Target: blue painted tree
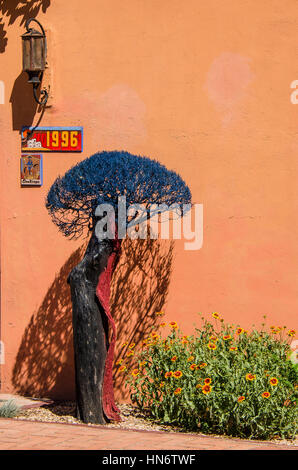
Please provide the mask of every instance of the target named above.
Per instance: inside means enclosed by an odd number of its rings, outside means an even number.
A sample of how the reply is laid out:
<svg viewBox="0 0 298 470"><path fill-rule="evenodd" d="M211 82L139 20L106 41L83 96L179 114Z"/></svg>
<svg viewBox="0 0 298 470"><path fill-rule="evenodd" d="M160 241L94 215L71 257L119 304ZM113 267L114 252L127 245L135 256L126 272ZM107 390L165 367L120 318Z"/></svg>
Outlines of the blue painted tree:
<svg viewBox="0 0 298 470"><path fill-rule="evenodd" d="M74 166L62 177L58 177L49 190L46 201L46 206L54 222L66 237L77 238L88 232L90 239L83 259L71 272L68 279L71 290L73 309L73 322L77 415L83 422L104 423L110 420L119 420L119 411L115 404L113 388L112 369L116 331L115 324L111 316L109 302L111 278L120 256L121 248L121 240L117 238L118 212L118 198L126 196L126 207L135 204L142 204L148 212L153 204L170 206L175 204L180 206L191 203L191 192L178 173L169 170L158 162L146 157L136 156L123 151L99 152ZM101 204L110 204L115 210L116 237L112 238L99 238L96 232L96 225L99 219L96 214L96 208ZM112 337L109 344L109 324L112 328Z"/></svg>

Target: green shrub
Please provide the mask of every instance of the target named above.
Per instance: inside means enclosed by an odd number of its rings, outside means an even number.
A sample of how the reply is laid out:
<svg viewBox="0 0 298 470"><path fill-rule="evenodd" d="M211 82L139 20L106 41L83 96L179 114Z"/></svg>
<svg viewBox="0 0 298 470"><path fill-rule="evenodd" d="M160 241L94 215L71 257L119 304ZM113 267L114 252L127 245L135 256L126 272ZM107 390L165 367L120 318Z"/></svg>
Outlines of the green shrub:
<svg viewBox="0 0 298 470"><path fill-rule="evenodd" d="M16 416L20 411L20 407L16 404L14 400L10 400L5 402L4 403L1 407L0 405L0 418L12 418Z"/></svg>
<svg viewBox="0 0 298 470"><path fill-rule="evenodd" d="M134 363L130 369L120 361L120 370L126 370L128 384L130 388L132 401L137 404L140 409L149 413L150 417L162 423L172 424L188 430L195 430L205 433L223 434L254 439L271 439L275 437L292 438L296 435L298 366L287 358L291 352L285 327L271 327L271 332L253 330L249 333L238 326L228 325L214 312L215 324L203 319L202 328L195 328L195 334L191 336L183 336L175 321L169 324L171 331L166 336L161 333L165 323L161 323L157 332L153 331L145 341L143 350L132 355ZM293 337L294 331L289 330L288 335Z"/></svg>

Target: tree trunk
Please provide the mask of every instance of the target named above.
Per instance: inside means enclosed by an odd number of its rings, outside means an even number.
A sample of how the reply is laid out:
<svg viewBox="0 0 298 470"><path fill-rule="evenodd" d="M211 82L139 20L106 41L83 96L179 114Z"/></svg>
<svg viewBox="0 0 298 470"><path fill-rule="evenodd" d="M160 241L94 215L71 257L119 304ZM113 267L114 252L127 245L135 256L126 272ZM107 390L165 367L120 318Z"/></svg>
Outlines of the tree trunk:
<svg viewBox="0 0 298 470"><path fill-rule="evenodd" d="M114 322L110 314L109 304L110 284L111 276L119 257L120 245L118 241L106 239L99 241L93 232L83 259L71 272L68 279L70 285L73 310L73 327L77 416L81 420L85 423L92 423L105 424L109 419L120 420L117 408L114 401L112 373L112 366L116 331ZM108 340L109 320L113 328L113 335L110 346Z"/></svg>

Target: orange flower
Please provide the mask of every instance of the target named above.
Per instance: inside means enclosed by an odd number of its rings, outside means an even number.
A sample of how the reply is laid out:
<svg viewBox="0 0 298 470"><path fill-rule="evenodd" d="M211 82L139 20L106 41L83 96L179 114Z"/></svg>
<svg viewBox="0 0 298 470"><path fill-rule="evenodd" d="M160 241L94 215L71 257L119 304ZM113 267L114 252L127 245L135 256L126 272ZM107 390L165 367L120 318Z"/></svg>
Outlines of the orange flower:
<svg viewBox="0 0 298 470"><path fill-rule="evenodd" d="M190 356L187 360L189 362L191 362L194 358L194 356Z"/></svg>
<svg viewBox="0 0 298 470"><path fill-rule="evenodd" d="M213 335L209 337L209 341L218 341L218 338L215 336Z"/></svg>
<svg viewBox="0 0 298 470"><path fill-rule="evenodd" d="M187 344L190 342L186 339L182 339L181 342L183 344Z"/></svg>
<svg viewBox="0 0 298 470"><path fill-rule="evenodd" d="M173 356L171 359L171 361L175 362L177 360L177 356Z"/></svg>
<svg viewBox="0 0 298 470"><path fill-rule="evenodd" d="M123 359L119 359L118 361L117 359L116 365L121 365L123 361Z"/></svg>
<svg viewBox="0 0 298 470"><path fill-rule="evenodd" d="M217 348L216 344L212 343L208 343L208 348L211 350L215 350Z"/></svg>
<svg viewBox="0 0 298 470"><path fill-rule="evenodd" d="M245 396L241 396L239 397L238 397L237 401L240 402L244 401L245 400Z"/></svg>
<svg viewBox="0 0 298 470"><path fill-rule="evenodd" d="M270 393L267 391L266 391L262 393L262 397L265 398L269 398L270 397Z"/></svg>
<svg viewBox="0 0 298 470"><path fill-rule="evenodd" d="M244 329L239 327L239 328L236 329L236 334L239 335L243 333L244 331Z"/></svg>
<svg viewBox="0 0 298 470"><path fill-rule="evenodd" d="M151 332L153 333L150 333L151 338L155 339L159 338L159 335L154 331Z"/></svg>
<svg viewBox="0 0 298 470"><path fill-rule="evenodd" d="M201 369L207 366L207 363L203 362L202 361L199 365L199 366Z"/></svg>
<svg viewBox="0 0 298 470"><path fill-rule="evenodd" d="M131 343L128 347L130 348L128 349L133 349L135 347L135 343Z"/></svg>
<svg viewBox="0 0 298 470"><path fill-rule="evenodd" d="M287 334L289 335L287 336L292 336L290 337L295 336L296 332L296 331L292 329L290 330L289 330Z"/></svg>
<svg viewBox="0 0 298 470"><path fill-rule="evenodd" d="M224 341L229 340L231 339L231 335L227 334L229 335L224 335L223 338L223 340L226 340Z"/></svg>
<svg viewBox="0 0 298 470"><path fill-rule="evenodd" d="M199 388L202 388L202 385L198 383L196 386L197 390Z"/></svg>
<svg viewBox="0 0 298 470"><path fill-rule="evenodd" d="M197 366L196 367L196 363L195 365L194 363L190 365L190 370L195 370Z"/></svg>
<svg viewBox="0 0 298 470"><path fill-rule="evenodd" d="M163 321L160 325L161 327L165 327L166 325L165 321L164 323Z"/></svg>
<svg viewBox="0 0 298 470"><path fill-rule="evenodd" d="M132 371L132 375L135 377L138 376L140 372L139 369L135 369Z"/></svg>
<svg viewBox="0 0 298 470"><path fill-rule="evenodd" d="M237 351L238 347L236 346L232 346L232 348L231 346L229 350L232 351Z"/></svg>
<svg viewBox="0 0 298 470"><path fill-rule="evenodd" d="M160 384L160 388L163 388L165 384L166 383L162 381Z"/></svg>
<svg viewBox="0 0 298 470"><path fill-rule="evenodd" d="M204 381L205 385L210 385L211 381L212 381L211 378L205 378Z"/></svg>
<svg viewBox="0 0 298 470"><path fill-rule="evenodd" d="M173 372L171 371L169 371L165 373L165 378L168 378L173 376Z"/></svg>
<svg viewBox="0 0 298 470"><path fill-rule="evenodd" d="M125 348L123 347L127 346L128 342L124 342L121 347L121 348Z"/></svg>
<svg viewBox="0 0 298 470"><path fill-rule="evenodd" d="M139 366L142 367L143 367L148 363L145 361L141 361L143 362L140 362Z"/></svg>
<svg viewBox="0 0 298 470"><path fill-rule="evenodd" d="M129 357L134 355L134 351L132 350L131 350L127 352L126 356Z"/></svg>
<svg viewBox="0 0 298 470"><path fill-rule="evenodd" d="M126 366L122 365L124 366L120 366L119 368L119 372L124 372L126 370Z"/></svg>
<svg viewBox="0 0 298 470"><path fill-rule="evenodd" d="M211 392L212 388L210 385L205 384L202 388L202 392L205 394L209 394Z"/></svg>
<svg viewBox="0 0 298 470"><path fill-rule="evenodd" d="M212 315L215 319L219 319L220 317L218 313L217 312L213 312Z"/></svg>
<svg viewBox="0 0 298 470"><path fill-rule="evenodd" d="M164 315L164 311L159 311L154 314L157 316L163 316Z"/></svg>
<svg viewBox="0 0 298 470"><path fill-rule="evenodd" d="M252 381L257 377L253 374L251 373L247 373L249 374L246 374L246 380L251 381Z"/></svg>
<svg viewBox="0 0 298 470"><path fill-rule="evenodd" d="M183 374L182 371L178 370L179 371L175 371L173 374L173 375L175 378L179 378L182 377Z"/></svg>
<svg viewBox="0 0 298 470"><path fill-rule="evenodd" d="M169 323L169 326L173 329L177 329L178 327L178 326L177 322L173 321Z"/></svg>
<svg viewBox="0 0 298 470"><path fill-rule="evenodd" d="M276 386L278 383L278 379L274 377L272 379L271 377L269 381L272 386Z"/></svg>
<svg viewBox="0 0 298 470"><path fill-rule="evenodd" d="M175 395L181 394L182 388L179 387L177 388L176 389L174 392Z"/></svg>

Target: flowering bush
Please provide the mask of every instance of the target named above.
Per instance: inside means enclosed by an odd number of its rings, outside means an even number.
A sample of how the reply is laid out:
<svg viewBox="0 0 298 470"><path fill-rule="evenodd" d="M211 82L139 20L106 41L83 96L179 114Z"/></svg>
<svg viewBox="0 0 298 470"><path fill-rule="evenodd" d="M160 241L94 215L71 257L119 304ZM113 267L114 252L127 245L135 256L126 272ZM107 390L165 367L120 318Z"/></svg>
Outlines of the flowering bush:
<svg viewBox="0 0 298 470"><path fill-rule="evenodd" d="M159 422L177 425L185 429L209 433L223 434L256 439L269 439L274 437L293 438L296 433L297 409L296 405L298 376L297 365L288 359L290 351L285 327L271 327L271 332L254 330L249 333L239 326L227 325L215 311L213 315L215 323L203 319L202 328L195 328L195 334L187 337L181 333L176 322L172 322L168 325L171 330L166 334L161 334L166 326L164 322L144 340L142 350L129 356L134 365L124 364L122 359L118 365L127 376L127 382L130 388L132 401L141 409L148 412L151 417ZM287 335L294 336L294 330L289 330ZM135 351L133 346L129 351Z"/></svg>

